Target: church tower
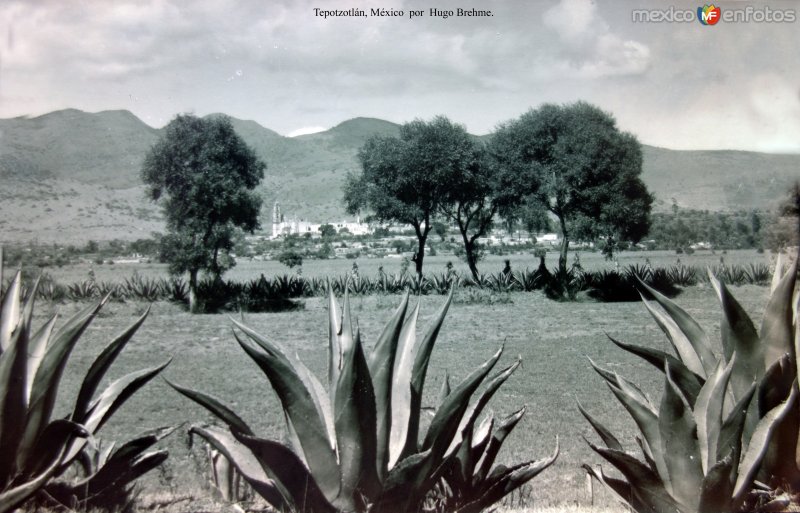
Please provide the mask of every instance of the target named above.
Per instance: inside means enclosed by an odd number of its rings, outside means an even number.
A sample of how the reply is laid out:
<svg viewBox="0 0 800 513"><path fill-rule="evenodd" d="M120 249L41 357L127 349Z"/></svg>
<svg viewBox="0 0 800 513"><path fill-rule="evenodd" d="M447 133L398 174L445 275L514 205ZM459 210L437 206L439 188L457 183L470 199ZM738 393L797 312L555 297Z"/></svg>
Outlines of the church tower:
<svg viewBox="0 0 800 513"><path fill-rule="evenodd" d="M279 203L276 201L273 206L272 221L272 238L276 238L279 236L280 232L282 217Z"/></svg>

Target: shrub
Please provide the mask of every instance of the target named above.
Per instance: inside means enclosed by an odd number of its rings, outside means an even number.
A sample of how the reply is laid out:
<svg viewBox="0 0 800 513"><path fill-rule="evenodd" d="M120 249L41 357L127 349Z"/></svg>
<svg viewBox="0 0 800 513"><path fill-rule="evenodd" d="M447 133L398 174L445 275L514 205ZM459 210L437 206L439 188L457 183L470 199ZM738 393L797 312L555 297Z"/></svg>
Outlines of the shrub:
<svg viewBox="0 0 800 513"><path fill-rule="evenodd" d="M105 501L110 497L127 497L135 480L144 473L158 465L167 457L166 451L143 453L158 439L135 439L93 465L82 465L85 474L77 482L60 478L76 462L92 461L94 449L86 438L93 438L119 407L135 392L163 370L169 362L129 374L113 382L99 395L95 394L106 373L147 316L149 309L132 325L110 343L92 363L82 383L70 416L53 419L60 380L73 347L106 302L108 297L76 314L55 330L56 315L36 330L31 326L37 287L36 282L23 300L21 272L17 272L3 297L0 309L0 457L0 513L14 510L43 490L45 496L65 498L65 503L87 508L109 506ZM2 283L2 252L0 252L0 283Z"/></svg>
<svg viewBox="0 0 800 513"><path fill-rule="evenodd" d="M514 466L492 468L498 450L524 410L502 421L493 433L491 420L476 424L490 398L519 366L519 360L491 377L481 391L472 399L501 356L502 348L451 391L446 390L420 444L423 390L430 356L450 302L449 297L419 344L415 335L419 306L408 315L408 294L383 331L369 357L365 354L358 329L354 331L346 294L341 318L333 291L329 292L329 333L328 384L326 388L298 359L287 356L288 350L235 321L237 342L264 372L281 401L292 447L257 437L240 417L216 398L173 384L177 391L208 409L227 425L227 429L197 425L191 430L228 457L251 486L273 507L279 510L326 512L353 511L417 512L434 505L444 511L480 512L537 475L555 460L558 450L551 457Z"/></svg>
<svg viewBox="0 0 800 513"><path fill-rule="evenodd" d="M585 469L638 512L690 512L755 510L774 511L786 504L788 496L775 498L779 490L800 490L800 460L796 459L800 426L797 377L797 336L793 316L793 297L797 268L796 263L778 283L766 307L760 333L722 281L709 275L723 309L721 330L723 354L718 357L712 350L708 335L684 310L651 288L643 286L654 299L643 302L673 346L677 357L654 349L629 345L612 339L615 344L652 364L665 374L664 390L660 406L653 405L637 386L615 373L594 366L636 423L643 436L638 439L644 462L624 451L619 440L582 408L582 412L606 446L589 445L623 475L624 479L613 478L587 465ZM765 492L756 480L769 486Z"/></svg>

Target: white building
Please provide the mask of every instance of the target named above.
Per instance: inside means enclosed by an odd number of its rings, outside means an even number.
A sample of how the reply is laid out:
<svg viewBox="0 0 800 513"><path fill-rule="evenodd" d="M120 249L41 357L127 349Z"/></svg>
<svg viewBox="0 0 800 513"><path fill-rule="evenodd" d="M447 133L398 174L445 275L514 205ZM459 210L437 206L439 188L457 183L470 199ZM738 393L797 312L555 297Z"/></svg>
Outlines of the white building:
<svg viewBox="0 0 800 513"><path fill-rule="evenodd" d="M277 201L273 205L272 224L272 239L292 234L302 235L308 233L315 237L321 235L320 228L324 223L313 223L299 219L286 220ZM345 221L328 223L336 228L337 232L343 228L347 228L350 233L354 235L365 235L371 233L371 231L368 224L360 222L360 218L357 218L356 222L349 222Z"/></svg>

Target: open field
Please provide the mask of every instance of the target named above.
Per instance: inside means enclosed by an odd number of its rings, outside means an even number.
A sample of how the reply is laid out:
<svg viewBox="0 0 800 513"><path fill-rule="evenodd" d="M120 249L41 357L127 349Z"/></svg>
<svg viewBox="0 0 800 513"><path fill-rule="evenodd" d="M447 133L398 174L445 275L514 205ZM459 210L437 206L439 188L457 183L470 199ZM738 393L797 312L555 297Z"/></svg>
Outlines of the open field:
<svg viewBox="0 0 800 513"><path fill-rule="evenodd" d="M500 365L521 356L524 364L500 391L491 406L497 415L506 415L524 403L529 408L526 416L506 444L500 462L537 459L550 453L558 436L562 453L555 465L532 481L532 494L523 506L536 508L590 505L581 462L600 463L581 437L595 437L575 407L576 399L633 448L633 425L590 366L586 357L639 383L656 400L662 377L657 371L613 346L606 338L606 333L624 341L666 349L667 341L640 303L553 302L538 293L510 293L510 304L453 304L433 353L424 402L431 406L447 371L454 385L504 343L506 349ZM156 303L143 327L112 369L111 378L174 357L164 376L178 383L217 395L233 407L260 435L283 437L283 417L266 379L233 340L230 320L224 315L191 315L171 303ZM121 440L140 431L159 426L211 421L210 415L175 393L161 380L156 380L133 397L103 430L106 438ZM304 311L243 316L248 325L294 349L311 370L321 376L325 370L327 325L326 303L318 298L309 298ZM76 347L64 378L62 402L74 400L75 389L93 358L113 335L132 322L147 306L133 302L108 304ZM193 497L203 494L201 450L188 451L184 427L162 443L172 452L165 469L146 478L146 494L182 494L182 490L197 490ZM367 347L371 346L400 296L355 297L351 303ZM719 338L719 311L713 289L702 285L686 289L676 300L707 329L713 341ZM756 321L760 320L768 288L743 285L732 290ZM57 310L65 318L84 305L39 303L36 314L36 325ZM420 330L442 301L441 297L424 297ZM596 507L616 506L608 494L596 487ZM186 512L207 506L187 506Z"/></svg>
<svg viewBox="0 0 800 513"><path fill-rule="evenodd" d="M753 250L732 250L727 252L703 250L690 255L676 255L674 251L627 251L618 253L615 258L623 268L629 265L644 265L648 260L653 267L665 267L674 265L678 261L687 266L707 267L719 265L721 257L727 265L744 265L752 263L769 263L774 258L769 251L761 254ZM49 267L45 271L61 284L72 283L86 279L93 270L97 281L119 281L136 273L146 277L167 277L167 268L166 264L150 263L121 263L110 265L106 264L100 265L83 263L56 267ZM402 258L361 258L356 260L341 259L323 260L305 260L302 267L302 274L307 277L338 276L351 271L354 261L358 265L361 276L376 277L381 266L387 274L401 273ZM241 259L236 266L224 275L224 279L245 280L257 278L262 274L269 276L297 273L276 261L252 261ZM526 268L537 269L540 260L528 252L503 256L489 255L479 263L479 271L489 273L496 273L502 269L506 259L510 260L512 269L521 270ZM581 264L585 270L590 271L615 268L615 262L606 260L601 253L589 251L572 251L567 262L573 264L577 252ZM467 266L457 257L452 255L440 256L425 256L424 269L426 273L444 273L447 262L452 262L456 270L465 275L470 275ZM557 266L559 254L555 251L549 251L546 257L546 265L551 269ZM413 263L408 270L413 273Z"/></svg>

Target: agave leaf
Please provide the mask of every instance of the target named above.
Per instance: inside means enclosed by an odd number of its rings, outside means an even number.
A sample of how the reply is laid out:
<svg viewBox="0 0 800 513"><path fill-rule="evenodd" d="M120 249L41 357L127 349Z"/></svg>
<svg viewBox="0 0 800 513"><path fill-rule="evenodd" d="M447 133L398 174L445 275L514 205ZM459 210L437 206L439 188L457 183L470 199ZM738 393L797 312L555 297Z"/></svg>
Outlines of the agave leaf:
<svg viewBox="0 0 800 513"><path fill-rule="evenodd" d="M267 377L281 402L282 408L295 431L302 446L304 455L311 471L328 498L337 497L340 487L340 472L336 462L336 455L328 436L328 430L316 407L309 391L294 370L289 359L280 354L267 352L263 347L259 348L236 336L237 340L246 353L257 363ZM249 330L244 332L251 338L259 336Z"/></svg>
<svg viewBox="0 0 800 513"><path fill-rule="evenodd" d="M426 450L432 447L434 459L444 454L451 441L458 431L458 427L469 405L469 399L499 359L503 351L502 346L493 356L461 382L450 394L436 412L424 440L422 448Z"/></svg>
<svg viewBox="0 0 800 513"><path fill-rule="evenodd" d="M237 430L245 434L250 435L254 434L245 421L232 410L215 397L190 389L180 386L165 379L168 385L181 394L202 406L228 425L231 430Z"/></svg>
<svg viewBox="0 0 800 513"><path fill-rule="evenodd" d="M602 484L623 503L630 506L633 511L640 512L652 510L651 505L643 503L637 495L635 490L627 481L607 476L603 472L601 467L599 471L587 464L581 465L587 472L592 477Z"/></svg>
<svg viewBox="0 0 800 513"><path fill-rule="evenodd" d="M0 354L6 351L11 342L11 335L21 320L21 269L15 275L5 294L0 310ZM2 262L0 262L0 267L2 267Z"/></svg>
<svg viewBox="0 0 800 513"><path fill-rule="evenodd" d="M781 279L771 296L764 311L760 333L761 341L764 346L764 369L768 368L785 354L794 352L793 333L793 309L792 302L797 272L797 258L788 271Z"/></svg>
<svg viewBox="0 0 800 513"><path fill-rule="evenodd" d="M703 512L712 512L735 511L732 498L733 482L731 474L734 470L735 466L731 454L717 462L708 470L702 484L701 495L699 503L698 511Z"/></svg>
<svg viewBox="0 0 800 513"><path fill-rule="evenodd" d="M732 478L736 478L737 467L742 449L742 441L746 418L753 397L756 389L755 384L752 384L750 388L733 408L728 417L721 426L717 444L717 451L716 460L721 461L729 453L734 464L732 470L733 473Z"/></svg>
<svg viewBox="0 0 800 513"><path fill-rule="evenodd" d="M773 433L783 418L791 411L797 399L797 384L795 383L788 398L781 404L769 411L758 423L747 448L738 467L738 475L734 489L733 494L736 499L740 499L748 490L757 471L760 463L766 452Z"/></svg>
<svg viewBox="0 0 800 513"><path fill-rule="evenodd" d="M377 437L377 456L376 461L379 478L384 479L388 471L389 461L389 448L392 420L392 389L395 361L402 329L408 305L408 292L403 297L401 303L379 337L370 355L369 362L369 370L372 377L376 405Z"/></svg>
<svg viewBox="0 0 800 513"><path fill-rule="evenodd" d="M171 362L171 358L159 365L131 373L113 382L93 401L82 423L91 434L97 433L116 411L120 407L138 390L157 375ZM85 446L85 441L79 440L72 444L64 459L64 464L68 466Z"/></svg>
<svg viewBox="0 0 800 513"><path fill-rule="evenodd" d="M721 335L726 361L730 360L735 352L737 362L734 367L731 376L731 388L735 400L739 400L749 388L753 381L762 377L764 372L764 359L763 348L753 322L735 298L731 295L726 286L709 273L709 278L717 293L723 312L721 324Z"/></svg>
<svg viewBox="0 0 800 513"><path fill-rule="evenodd" d="M642 281L637 278L640 284L655 300L663 309L679 330L682 337L676 337L677 333L672 333L677 339L672 339L673 343L683 345L685 341L690 344L702 365L703 372L695 372L704 377L714 370L716 359L711 348L710 340L704 330L691 316L675 303ZM652 311L645 300L646 307Z"/></svg>
<svg viewBox="0 0 800 513"><path fill-rule="evenodd" d="M375 397L370 374L359 336L356 336L351 350L344 353L334 403L335 425L341 475L341 489L338 497L347 508L358 504L362 497L370 503L374 499L379 488L376 460L377 450Z"/></svg>
<svg viewBox="0 0 800 513"><path fill-rule="evenodd" d="M770 290L771 294L775 292L779 285L782 277L784 276L783 272L784 262L784 256L782 252L778 252L776 260L775 269L772 277Z"/></svg>
<svg viewBox="0 0 800 513"><path fill-rule="evenodd" d="M39 365L31 388L27 422L23 445L28 448L38 436L51 417L58 389L58 385L69 355L82 334L105 303L107 297L99 302L86 308L73 316L53 335L45 354Z"/></svg>
<svg viewBox="0 0 800 513"><path fill-rule="evenodd" d="M76 438L86 438L90 435L83 426L65 419L57 419L47 425L33 445L27 452L18 454L18 465L24 476L28 477L37 475L44 472L53 465L61 462L67 446Z"/></svg>
<svg viewBox="0 0 800 513"><path fill-rule="evenodd" d="M25 404L28 334L24 323L20 323L13 333L6 349L0 356L0 416L0 462L14 462L25 431L26 403ZM18 470L12 465L0 465L0 483L4 484L9 482L14 476Z"/></svg>
<svg viewBox="0 0 800 513"><path fill-rule="evenodd" d="M264 498L268 503L279 511L287 511L291 509L289 499L283 495L284 491L279 488L277 483L268 476L258 459L249 448L238 441L228 432L216 427L207 427L193 426L190 430L190 434L195 433L199 435L229 460L256 492Z"/></svg>
<svg viewBox="0 0 800 513"><path fill-rule="evenodd" d="M461 440L461 433L465 431L469 426L471 430L483 409L502 384L512 375L521 364L521 360L519 357L516 361L501 371L487 383L486 387L477 400L471 403L460 423L459 428L450 445L446 453L447 454L456 449Z"/></svg>
<svg viewBox="0 0 800 513"><path fill-rule="evenodd" d="M434 462L431 449L414 454L401 460L391 468L383 485L382 493L375 505L375 511L409 511L409 505L417 504L422 498L418 493L427 491L428 487L423 484L432 482Z"/></svg>
<svg viewBox="0 0 800 513"><path fill-rule="evenodd" d="M619 451L623 451L624 450L618 439L606 428L592 417L582 406L579 401L576 400L577 405L580 412L584 416L600 437L608 448Z"/></svg>
<svg viewBox="0 0 800 513"><path fill-rule="evenodd" d="M617 388L622 388L624 383L625 390L638 400L637 401L646 406L655 413L655 409L652 405L649 399L639 387L625 378L614 372L609 371L598 366L591 358L587 358L595 371L609 384Z"/></svg>
<svg viewBox="0 0 800 513"><path fill-rule="evenodd" d="M72 417L73 420L80 422L84 419L88 411L90 403L101 381L116 358L147 317L150 311L149 305L142 316L109 344L93 362L82 383L75 406Z"/></svg>
<svg viewBox="0 0 800 513"><path fill-rule="evenodd" d="M647 464L654 472L658 472L657 466L654 459L652 451L645 440L639 435L635 435L635 440L641 451L644 459Z"/></svg>
<svg viewBox="0 0 800 513"><path fill-rule="evenodd" d="M438 405L442 404L445 398L450 394L451 390L449 375L446 371L445 375L441 386L436 404Z"/></svg>
<svg viewBox="0 0 800 513"><path fill-rule="evenodd" d="M790 354L785 354L772 364L758 384L757 393L759 412L759 418L763 417L770 410L785 400L788 396L793 383L795 379L794 367L790 364Z"/></svg>
<svg viewBox="0 0 800 513"><path fill-rule="evenodd" d="M328 287L329 333L328 360L328 381L331 393L333 396L335 384L338 382L338 378L341 362L341 350L339 342L340 326L339 309L334 292L328 279L327 289Z"/></svg>
<svg viewBox="0 0 800 513"><path fill-rule="evenodd" d="M669 366L675 382L691 406L694 405L697 395L705 381L701 376L689 370L680 360L669 354L662 351L645 347L631 345L619 341L608 335L607 336L612 342L619 347L629 352L642 358L662 372L665 372L665 360Z"/></svg>
<svg viewBox="0 0 800 513"><path fill-rule="evenodd" d="M642 300L646 308L656 321L659 326L666 335L673 348L681 361L689 370L705 379L711 371L706 371L704 363L698 354L692 342L682 330L678 322L668 314L663 313L655 308L643 295Z"/></svg>
<svg viewBox="0 0 800 513"><path fill-rule="evenodd" d="M41 489L54 475L59 465L58 460L43 472L17 486L4 490L0 491L0 513L8 513L13 511Z"/></svg>
<svg viewBox="0 0 800 513"><path fill-rule="evenodd" d="M129 461L125 467L117 469L116 473L104 472L104 467L84 482L71 486L75 491L70 494L84 502L99 504L106 503L124 493L138 478L162 464L168 457L168 452L164 450L158 450L140 455ZM85 493L85 498L80 496Z"/></svg>
<svg viewBox="0 0 800 513"><path fill-rule="evenodd" d="M624 476L639 497L640 501L649 507L645 511L652 511L660 513L674 513L678 511L688 511L685 507L681 506L668 492L658 475L645 465L632 456L626 453L596 446L590 443L590 447L620 471Z"/></svg>
<svg viewBox="0 0 800 513"><path fill-rule="evenodd" d="M330 446L332 450L336 449L332 406L328 395L320 382L300 360L296 354L293 358L288 356L286 349L276 342L270 341L245 325L231 318L234 326L240 329L269 355L279 361L281 365L290 368L290 374L299 379L303 387L311 399L319 417L325 425ZM237 341L243 344L235 330L233 334ZM294 430L294 426L289 426L290 432ZM290 422L292 417L287 417Z"/></svg>
<svg viewBox="0 0 800 513"><path fill-rule="evenodd" d="M94 474L77 483L77 488L86 486L87 490L85 494L90 496L103 494L112 489L118 491L127 486L142 475L162 463L167 457L167 451L158 451L147 454L145 451L162 439L174 432L176 428L172 427L165 427L156 429L140 435L122 445L111 453L108 458Z"/></svg>
<svg viewBox="0 0 800 513"><path fill-rule="evenodd" d="M483 420L476 430L473 438L472 447L472 452L474 456L473 460L477 463L485 451L491 439L492 431L495 421L493 414L488 414Z"/></svg>
<svg viewBox="0 0 800 513"><path fill-rule="evenodd" d="M724 361L720 360L717 367L699 393L693 411L701 457L702 471L704 476L716 461L718 440L723 420L723 405L725 400L726 392L731 373L737 357L735 352L728 365L724 365Z"/></svg>
<svg viewBox="0 0 800 513"><path fill-rule="evenodd" d="M420 420L419 415L426 377L432 351L446 315L453 298L454 289L451 288L447 298L433 318L416 350L411 375L411 416L409 420L408 435L404 455L416 450L419 436Z"/></svg>
<svg viewBox="0 0 800 513"><path fill-rule="evenodd" d="M630 392L629 388L623 389L609 383L609 387L614 394L627 410L640 430L651 452L656 465L657 474L663 482L668 492L672 492L672 485L668 468L666 463L662 438L657 414L646 404Z"/></svg>
<svg viewBox="0 0 800 513"><path fill-rule="evenodd" d="M486 448L483 455L478 463L478 469L476 473L476 479L480 481L484 480L489 473L502 446L507 437L524 415L526 411L525 406L514 413L501 420Z"/></svg>
<svg viewBox="0 0 800 513"><path fill-rule="evenodd" d="M479 497L474 501L457 510L458 513L478 513L484 510L521 486L532 479L552 464L558 456L559 452L559 446L558 439L556 439L556 446L552 455L536 461L532 461L524 464L518 465L495 478L495 482Z"/></svg>
<svg viewBox="0 0 800 513"><path fill-rule="evenodd" d="M314 477L293 452L281 444L273 441L235 433L237 440L250 449L253 455L267 474L272 476L281 486L287 494L286 498L291 500L292 510L302 512L327 513L334 513L338 510L331 503L320 488Z"/></svg>
<svg viewBox="0 0 800 513"><path fill-rule="evenodd" d="M30 404L32 390L35 377L39 367L46 353L47 347L57 319L57 315L53 315L30 339L28 343L28 348L29 356L27 360L26 379L26 405Z"/></svg>
<svg viewBox="0 0 800 513"><path fill-rule="evenodd" d="M393 414L390 429L389 458L389 468L393 467L407 452L416 452L417 438L411 440L412 434L409 430L409 426L413 423L414 417L419 415L420 408L413 404L411 380L415 350L415 332L420 308L419 301L405 321L400 331L396 356L394 362L391 404ZM405 449L410 445L414 445L409 449Z"/></svg>
<svg viewBox="0 0 800 513"><path fill-rule="evenodd" d="M678 502L687 506L694 512L697 508L703 476L701 461L701 454L696 436L697 432L697 427L691 411L674 382L667 366L665 389L659 412L659 425L665 461L669 474L672 487L672 494Z"/></svg>
<svg viewBox="0 0 800 513"><path fill-rule="evenodd" d="M138 390L163 370L173 360L169 358L163 363L153 367L133 372L113 382L93 401L85 418L83 424L91 433L96 433L122 404Z"/></svg>

